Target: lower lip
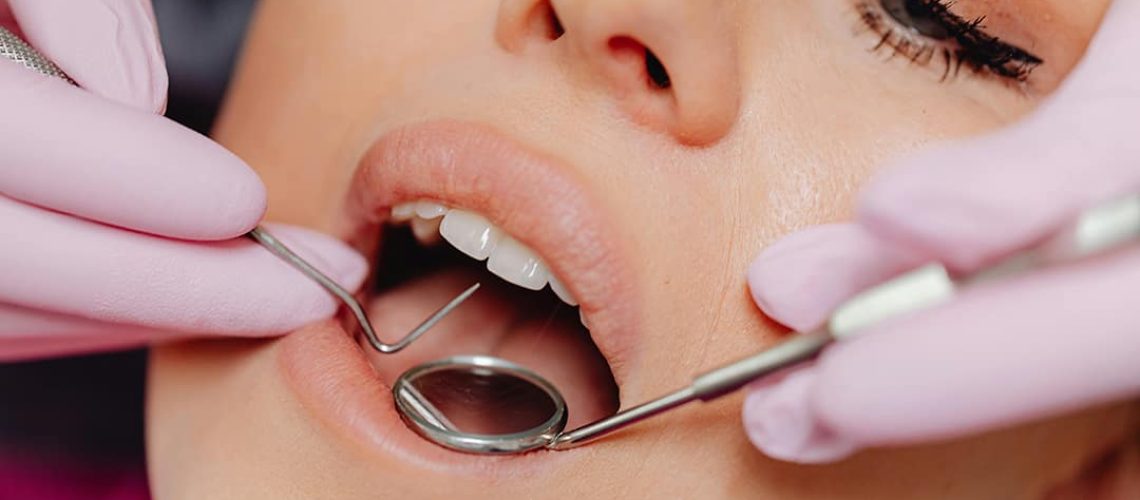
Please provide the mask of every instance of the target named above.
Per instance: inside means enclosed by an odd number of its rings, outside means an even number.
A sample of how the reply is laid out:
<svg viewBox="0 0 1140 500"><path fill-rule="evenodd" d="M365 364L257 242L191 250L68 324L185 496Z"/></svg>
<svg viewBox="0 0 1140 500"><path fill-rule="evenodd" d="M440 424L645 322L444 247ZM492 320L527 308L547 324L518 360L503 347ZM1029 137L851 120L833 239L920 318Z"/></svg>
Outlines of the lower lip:
<svg viewBox="0 0 1140 500"><path fill-rule="evenodd" d="M301 329L281 339L278 360L287 384L314 419L330 429L348 445L362 444L372 452L383 456L377 460L396 460L402 465L452 474L476 476L514 475L555 463L554 456L566 458L567 454L541 451L515 456L478 456L449 451L425 440L406 427L397 412L389 388L380 380L361 349L336 322L328 321Z"/></svg>

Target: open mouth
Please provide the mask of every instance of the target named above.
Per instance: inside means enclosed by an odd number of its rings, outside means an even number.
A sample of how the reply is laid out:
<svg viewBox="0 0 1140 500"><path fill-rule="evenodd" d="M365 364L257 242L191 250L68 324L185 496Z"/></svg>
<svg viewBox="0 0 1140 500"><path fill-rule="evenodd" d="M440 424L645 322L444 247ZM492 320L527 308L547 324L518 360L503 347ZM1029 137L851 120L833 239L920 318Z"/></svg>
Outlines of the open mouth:
<svg viewBox="0 0 1140 500"><path fill-rule="evenodd" d="M479 292L408 348L396 354L379 354L358 337L354 346L327 328L283 338L283 367L299 393L315 410L392 450L392 438L414 448L394 412L388 389L401 373L418 364L455 355L483 353L526 366L556 385L567 402L570 428L617 412L619 385L636 356L638 319L631 267L605 212L567 165L527 149L487 127L455 122L434 122L390 132L377 140L362 158L348 195L343 226L336 229L340 237L375 260L374 278L364 299L380 339L391 342L403 336L432 312L476 281L483 285ZM443 461L442 455L418 447L421 456Z"/></svg>
<svg viewBox="0 0 1140 500"><path fill-rule="evenodd" d="M372 352L363 338L357 339L385 383L390 386L403 371L416 364L457 355L480 354L502 358L530 368L557 386L571 408L569 425L576 426L613 414L618 408L617 388L608 363L590 336L586 315L578 308L578 301L537 253L479 213L422 200L394 205L383 231L368 303L373 322L381 334L396 338L475 281L483 284L479 292L421 339L396 356ZM544 404L545 399L536 399L533 404Z"/></svg>

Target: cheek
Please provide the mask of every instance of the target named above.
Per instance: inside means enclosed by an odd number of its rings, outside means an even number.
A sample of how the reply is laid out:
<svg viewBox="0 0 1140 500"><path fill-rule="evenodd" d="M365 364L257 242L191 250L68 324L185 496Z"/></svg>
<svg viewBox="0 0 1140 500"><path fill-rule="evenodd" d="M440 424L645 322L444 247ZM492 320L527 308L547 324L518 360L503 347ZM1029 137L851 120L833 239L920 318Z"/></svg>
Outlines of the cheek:
<svg viewBox="0 0 1140 500"><path fill-rule="evenodd" d="M998 114L987 104L930 82L908 82L904 73L896 81L883 77L893 73L880 61L841 61L835 61L844 77L835 78L836 65L785 64L786 71L756 83L745 102L746 107L729 144L722 189L749 201L741 206L752 226L744 231L755 235L759 242L768 242L809 225L849 220L859 188L885 166L930 143L974 135L998 127L1024 112L1019 105L1008 107ZM810 59L810 54L780 56Z"/></svg>

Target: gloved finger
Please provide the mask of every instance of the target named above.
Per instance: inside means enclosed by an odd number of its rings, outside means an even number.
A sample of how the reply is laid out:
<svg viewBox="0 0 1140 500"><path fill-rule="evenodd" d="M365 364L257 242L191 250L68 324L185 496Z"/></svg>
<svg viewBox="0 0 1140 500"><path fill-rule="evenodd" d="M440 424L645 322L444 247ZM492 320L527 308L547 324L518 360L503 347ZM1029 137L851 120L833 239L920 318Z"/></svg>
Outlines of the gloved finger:
<svg viewBox="0 0 1140 500"><path fill-rule="evenodd" d="M1057 93L1034 114L1002 132L926 151L873 179L860 195L859 218L873 233L919 250L959 271L970 271L1041 239L1091 206L1140 189L1140 144L1136 134L1140 105L1140 66L1122 63L1140 53L1140 2L1118 1L1109 10L1084 59Z"/></svg>
<svg viewBox="0 0 1140 500"><path fill-rule="evenodd" d="M788 388L781 404L745 408L747 422L769 426L765 433L752 435L762 449L777 450L792 460L834 460L846 455L842 451L874 446L909 444L954 438L1054 415L1140 394L1140 378L1134 363L1140 356L1140 339L1134 328L1140 321L1134 298L1140 295L1140 250L1132 250L969 290L945 306L885 324L843 343L830 347L816 363L810 382ZM799 424L773 429L782 420L768 419L767 415L781 412ZM825 435L829 447L842 453L824 454L812 444Z"/></svg>
<svg viewBox="0 0 1140 500"><path fill-rule="evenodd" d="M0 301L107 322L132 324L167 330L234 335L282 334L309 322L331 316L338 305L328 293L305 276L248 238L220 242L196 243L168 239L113 228L0 198L0 275L5 276L0 288ZM357 288L366 276L367 264L360 255L333 238L300 228L275 226L272 231L295 251L347 288Z"/></svg>
<svg viewBox="0 0 1140 500"><path fill-rule="evenodd" d="M92 320L0 303L0 362L7 362L137 347L158 341L179 337L183 334L167 332L131 325L104 323Z"/></svg>
<svg viewBox="0 0 1140 500"><path fill-rule="evenodd" d="M749 267L748 280L753 299L769 317L797 331L808 331L826 322L832 311L854 294L922 264L917 256L897 247L884 243L857 224L834 224L813 227L796 232L767 247Z"/></svg>
<svg viewBox="0 0 1140 500"><path fill-rule="evenodd" d="M814 463L831 461L854 453L857 449L853 443L822 428L804 415L811 415L810 400L806 395L808 390L814 386L817 374L812 364L791 370L782 376L765 378L749 386L743 409L743 421L749 440L771 458L804 463Z"/></svg>
<svg viewBox="0 0 1140 500"><path fill-rule="evenodd" d="M264 215L266 194L259 178L240 159L210 140L167 119L101 99L61 81L42 76L17 65L0 61L0 108L5 110L5 119L0 122L0 194L59 211L126 228L180 239L211 240L232 238L251 230Z"/></svg>
<svg viewBox="0 0 1140 500"><path fill-rule="evenodd" d="M56 0L7 0L13 15L27 41L55 63L84 88L96 94L150 113L161 114L165 108L168 80L163 56L150 0L108 0L92 1Z"/></svg>

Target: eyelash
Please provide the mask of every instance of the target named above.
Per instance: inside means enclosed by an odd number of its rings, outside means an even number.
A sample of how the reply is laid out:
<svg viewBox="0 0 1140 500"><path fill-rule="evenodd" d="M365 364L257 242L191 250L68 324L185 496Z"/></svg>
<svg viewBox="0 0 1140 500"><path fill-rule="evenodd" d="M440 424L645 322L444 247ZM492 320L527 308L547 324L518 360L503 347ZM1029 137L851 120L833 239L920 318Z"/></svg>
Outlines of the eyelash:
<svg viewBox="0 0 1140 500"><path fill-rule="evenodd" d="M947 39L941 40L928 37L894 19L884 8L881 0L863 0L856 3L856 10L862 22L881 38L872 49L873 53L888 47L896 55L905 57L915 64L928 65L937 59L945 66L940 81L944 82L958 75L962 66L966 66L977 74L989 75L1013 82L1022 83L1027 82L1033 70L1044 62L1041 58L986 33L983 25L984 17L967 20L951 12L949 8L952 3L945 0L923 0L923 8L929 9L927 14L950 35Z"/></svg>

